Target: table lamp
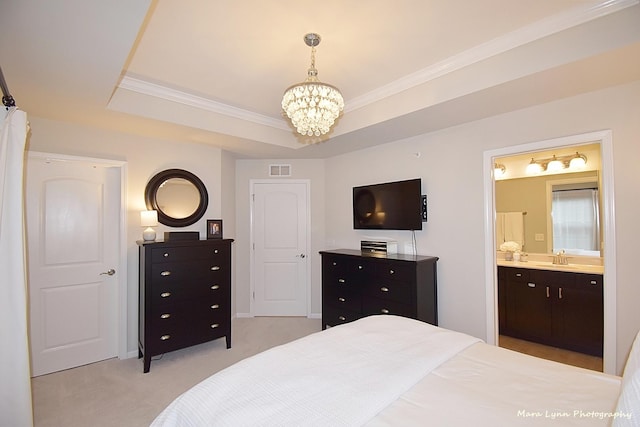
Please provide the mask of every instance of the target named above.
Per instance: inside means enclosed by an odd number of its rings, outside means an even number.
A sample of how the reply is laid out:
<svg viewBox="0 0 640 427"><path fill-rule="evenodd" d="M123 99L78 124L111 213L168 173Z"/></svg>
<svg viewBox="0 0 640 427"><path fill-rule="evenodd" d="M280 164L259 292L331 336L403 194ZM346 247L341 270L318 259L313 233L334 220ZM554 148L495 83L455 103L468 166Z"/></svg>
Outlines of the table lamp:
<svg viewBox="0 0 640 427"><path fill-rule="evenodd" d="M143 232L143 237L144 241L151 241L155 240L156 236L156 231L152 227L158 226L158 216L156 210L149 210L140 212L141 224L142 227L147 227Z"/></svg>

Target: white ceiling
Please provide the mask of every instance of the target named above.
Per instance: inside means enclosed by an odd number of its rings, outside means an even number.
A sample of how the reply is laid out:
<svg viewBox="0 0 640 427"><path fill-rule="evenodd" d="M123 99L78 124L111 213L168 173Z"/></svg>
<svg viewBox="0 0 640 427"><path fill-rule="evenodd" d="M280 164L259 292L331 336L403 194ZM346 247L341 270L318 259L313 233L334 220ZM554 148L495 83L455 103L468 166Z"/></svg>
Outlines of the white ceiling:
<svg viewBox="0 0 640 427"><path fill-rule="evenodd" d="M109 0L1 0L0 9L2 71L17 105L32 115L171 140L200 142L215 145L244 157L321 158L395 140L581 93L640 79L640 7L637 0L372 0L365 2L330 0L319 2L244 0ZM295 135L280 109L281 94L289 86L305 79L311 52L302 39L307 32L317 32L323 37L315 58L320 80L339 87L345 99L345 112L327 138L314 144Z"/></svg>

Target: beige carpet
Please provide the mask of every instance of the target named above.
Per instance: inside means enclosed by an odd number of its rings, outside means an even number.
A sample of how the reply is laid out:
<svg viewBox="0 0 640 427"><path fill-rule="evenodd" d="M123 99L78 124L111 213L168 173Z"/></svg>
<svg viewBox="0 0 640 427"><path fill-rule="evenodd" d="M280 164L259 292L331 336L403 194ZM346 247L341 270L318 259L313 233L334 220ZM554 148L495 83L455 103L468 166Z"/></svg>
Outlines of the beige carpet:
<svg viewBox="0 0 640 427"><path fill-rule="evenodd" d="M234 319L232 323L232 348L227 350L224 338L211 342L165 354L161 359L151 361L151 371L144 375L142 361L135 358L124 360L112 359L56 373L34 378L32 382L35 427L53 427L148 426L157 415L175 398L184 391L216 372L240 360L264 350L320 330L322 322L318 319L262 317Z"/></svg>

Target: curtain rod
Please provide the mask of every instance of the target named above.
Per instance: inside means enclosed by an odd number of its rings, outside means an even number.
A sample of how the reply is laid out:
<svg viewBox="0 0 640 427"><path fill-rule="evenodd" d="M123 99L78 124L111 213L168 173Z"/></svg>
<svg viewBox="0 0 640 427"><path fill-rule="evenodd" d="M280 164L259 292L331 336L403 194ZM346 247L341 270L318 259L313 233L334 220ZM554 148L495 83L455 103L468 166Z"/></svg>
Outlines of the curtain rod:
<svg viewBox="0 0 640 427"><path fill-rule="evenodd" d="M11 95L10 93L3 74L1 67L0 68L0 86L3 95L2 98L3 105L7 107L15 107L15 101Z"/></svg>

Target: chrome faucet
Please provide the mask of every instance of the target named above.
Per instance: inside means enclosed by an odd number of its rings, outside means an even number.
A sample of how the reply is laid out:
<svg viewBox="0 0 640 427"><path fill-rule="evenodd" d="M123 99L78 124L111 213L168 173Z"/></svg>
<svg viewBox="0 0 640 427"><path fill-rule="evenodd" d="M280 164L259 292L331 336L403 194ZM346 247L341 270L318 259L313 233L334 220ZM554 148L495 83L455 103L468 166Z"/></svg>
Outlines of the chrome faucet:
<svg viewBox="0 0 640 427"><path fill-rule="evenodd" d="M568 259L566 255L564 250L561 250L554 255L552 263L558 265L568 265Z"/></svg>

